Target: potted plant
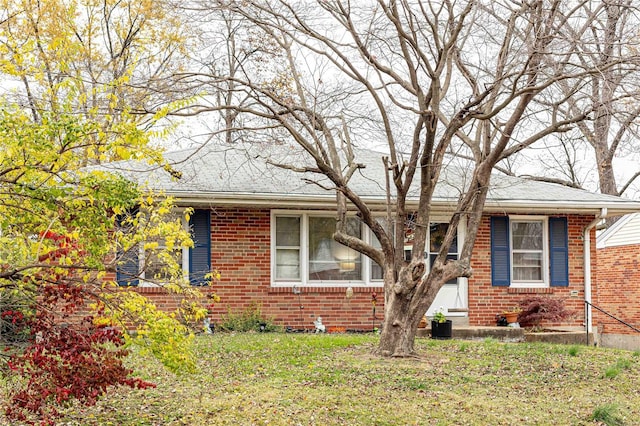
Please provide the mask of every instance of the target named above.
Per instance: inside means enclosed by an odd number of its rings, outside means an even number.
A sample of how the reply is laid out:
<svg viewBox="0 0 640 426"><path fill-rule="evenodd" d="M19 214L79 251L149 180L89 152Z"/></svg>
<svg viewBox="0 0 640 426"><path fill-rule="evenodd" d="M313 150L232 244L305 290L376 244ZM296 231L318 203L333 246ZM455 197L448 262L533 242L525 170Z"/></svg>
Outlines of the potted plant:
<svg viewBox="0 0 640 426"><path fill-rule="evenodd" d="M503 312L502 315L506 320L508 324L517 323L518 321L518 317L522 310L520 307L516 306L516 307L511 308Z"/></svg>
<svg viewBox="0 0 640 426"><path fill-rule="evenodd" d="M434 339L451 339L452 335L452 321L447 319L443 312L443 308L440 308L434 315L431 322L431 337Z"/></svg>
<svg viewBox="0 0 640 426"><path fill-rule="evenodd" d="M421 319L419 324L418 327L419 329L423 329L426 328L427 324L427 318L425 314Z"/></svg>

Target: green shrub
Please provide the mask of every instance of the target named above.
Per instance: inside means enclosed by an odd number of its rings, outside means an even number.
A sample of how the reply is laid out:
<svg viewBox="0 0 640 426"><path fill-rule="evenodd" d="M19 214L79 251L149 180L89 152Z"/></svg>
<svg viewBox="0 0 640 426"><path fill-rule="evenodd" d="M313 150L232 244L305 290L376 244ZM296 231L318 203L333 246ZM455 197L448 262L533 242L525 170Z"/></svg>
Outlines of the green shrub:
<svg viewBox="0 0 640 426"><path fill-rule="evenodd" d="M577 345L573 345L568 348L568 354L571 356L577 356L581 349L581 347Z"/></svg>
<svg viewBox="0 0 640 426"><path fill-rule="evenodd" d="M227 314L222 315L220 323L217 325L217 329L223 331L247 332L250 331L262 331L266 332L275 331L280 331L280 327L275 324L271 318L264 317L262 314L260 305L253 301L247 308L240 312L234 312L229 308Z"/></svg>

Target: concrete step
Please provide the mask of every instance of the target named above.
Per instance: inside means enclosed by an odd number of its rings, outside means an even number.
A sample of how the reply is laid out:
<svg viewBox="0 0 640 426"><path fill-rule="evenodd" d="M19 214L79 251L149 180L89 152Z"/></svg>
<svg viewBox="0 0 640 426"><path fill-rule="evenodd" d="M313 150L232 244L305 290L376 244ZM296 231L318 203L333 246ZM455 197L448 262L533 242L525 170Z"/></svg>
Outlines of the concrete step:
<svg viewBox="0 0 640 426"><path fill-rule="evenodd" d="M515 342L524 341L524 331L522 328L502 327L486 327L458 326L453 319L452 338L454 339L469 340L482 340L490 337L500 341ZM431 337L431 329L430 324L426 328L418 329L417 334L418 337Z"/></svg>
<svg viewBox="0 0 640 426"><path fill-rule="evenodd" d="M465 316L456 317L452 316L447 317L452 320L452 324L454 328L457 327L469 327L469 317Z"/></svg>
<svg viewBox="0 0 640 426"><path fill-rule="evenodd" d="M463 340L483 340L487 338L491 338L505 342L541 342L559 344L587 344L587 337L585 331L579 328L571 328L552 330L538 333L526 332L523 328L488 326L457 326L454 320L452 331L452 338ZM428 327L417 330L417 337L431 338L431 328L429 323ZM594 341L592 332L589 335L589 345L593 345Z"/></svg>

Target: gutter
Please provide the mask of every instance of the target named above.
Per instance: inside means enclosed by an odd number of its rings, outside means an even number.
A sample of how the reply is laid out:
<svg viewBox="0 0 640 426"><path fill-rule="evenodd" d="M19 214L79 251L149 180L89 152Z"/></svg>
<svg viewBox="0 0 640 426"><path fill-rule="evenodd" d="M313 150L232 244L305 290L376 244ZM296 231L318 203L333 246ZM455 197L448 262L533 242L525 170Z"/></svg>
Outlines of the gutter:
<svg viewBox="0 0 640 426"><path fill-rule="evenodd" d="M591 305L592 301L591 260L591 255L590 251L591 249L590 232L599 222L607 216L607 208L602 208L599 216L598 216L583 229L583 246L584 254L583 252L584 286L584 291L585 305L586 327L587 334L588 333L592 332L593 325L592 322L592 309Z"/></svg>
<svg viewBox="0 0 640 426"><path fill-rule="evenodd" d="M237 206L295 208L330 208L335 206L335 193L319 194L264 193L246 192L222 192L178 191L166 190L164 195L175 197L178 204L183 205L202 205ZM599 214L603 209L613 215L623 215L640 211L640 202L636 202L624 200L620 202L579 200L559 201L527 200L487 200L484 207L484 213L527 212L533 214L569 213L574 214ZM432 207L446 212L456 210L457 200L435 198L432 202ZM360 198L375 208L386 209L387 196L365 195ZM407 199L407 208L417 207L416 200Z"/></svg>

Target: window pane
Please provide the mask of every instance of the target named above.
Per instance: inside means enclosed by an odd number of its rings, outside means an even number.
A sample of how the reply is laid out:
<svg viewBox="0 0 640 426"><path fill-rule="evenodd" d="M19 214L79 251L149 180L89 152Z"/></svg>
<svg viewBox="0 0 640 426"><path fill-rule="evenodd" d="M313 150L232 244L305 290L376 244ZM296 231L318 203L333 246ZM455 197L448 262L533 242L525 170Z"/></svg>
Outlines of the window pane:
<svg viewBox="0 0 640 426"><path fill-rule="evenodd" d="M371 280L379 280L383 279L382 267L375 262L376 261L371 260ZM375 235L370 231L371 239L371 243L374 248L379 249L381 248L381 244Z"/></svg>
<svg viewBox="0 0 640 426"><path fill-rule="evenodd" d="M309 217L309 280L361 280L361 255L355 251L334 241L332 236L336 228L335 218ZM361 229L360 221L355 218L349 218L347 225L347 231L349 235L360 237Z"/></svg>
<svg viewBox="0 0 640 426"><path fill-rule="evenodd" d="M276 241L275 280L300 279L300 217L291 217L284 216L280 217L276 217Z"/></svg>
<svg viewBox="0 0 640 426"><path fill-rule="evenodd" d="M276 279L300 279L300 264L299 259L300 257L298 249L276 249Z"/></svg>
<svg viewBox="0 0 640 426"><path fill-rule="evenodd" d="M429 231L429 266L433 265L436 257L443 244L449 224L447 223L431 223ZM457 232L449 249L447 257L448 260L458 260L457 236ZM454 278L446 282L446 284L457 284L457 278Z"/></svg>
<svg viewBox="0 0 640 426"><path fill-rule="evenodd" d="M298 247L300 244L300 217L276 217L276 246L287 246Z"/></svg>
<svg viewBox="0 0 640 426"><path fill-rule="evenodd" d="M182 250L177 250L170 252L159 252L164 248L161 247L156 250L148 250L145 254L144 266L145 264L144 273L145 279L150 280L155 280L166 281L170 278L166 270L168 261L167 257L162 258L161 255L171 257L178 264L180 269L182 269Z"/></svg>
<svg viewBox="0 0 640 426"><path fill-rule="evenodd" d="M372 260L370 260L370 280L383 280L383 272L382 267ZM391 231L394 227L388 223L385 218L377 218L377 222L386 229L392 239L394 234ZM378 239L375 235L371 230L367 228L370 235L370 240L373 247L377 249L381 249L381 245Z"/></svg>
<svg viewBox="0 0 640 426"><path fill-rule="evenodd" d="M513 272L515 281L542 281L542 253L513 253Z"/></svg>
<svg viewBox="0 0 640 426"><path fill-rule="evenodd" d="M168 251L166 242L167 236L163 231L160 234L147 239L146 243L157 243L156 247L149 248L145 251L142 265L144 269L144 278L149 281L166 281L171 279L168 269L170 263L175 262L181 270L182 269L183 251L181 247L175 247ZM167 215L164 220L166 223L173 222L177 222L182 223L181 215L178 211L173 211Z"/></svg>
<svg viewBox="0 0 640 426"><path fill-rule="evenodd" d="M512 242L514 250L543 250L543 237L542 239L543 230L542 221L538 221L534 222L512 222Z"/></svg>
<svg viewBox="0 0 640 426"><path fill-rule="evenodd" d="M430 247L429 251L432 253L438 253L444 241L445 236L448 229L448 223L432 223L430 226ZM458 253L457 242L457 235L453 241L449 249L448 253Z"/></svg>
<svg viewBox="0 0 640 426"><path fill-rule="evenodd" d="M434 262L437 255L437 253L431 253L429 257L429 265L433 265ZM447 256L447 260L457 260L459 255L455 254L450 254L448 255ZM446 282L446 284L455 284L459 283L457 278L452 278L452 279Z"/></svg>
<svg viewBox="0 0 640 426"><path fill-rule="evenodd" d="M383 278L383 274L382 267L376 263L377 262L372 261L371 266L371 279L374 280L382 280Z"/></svg>

